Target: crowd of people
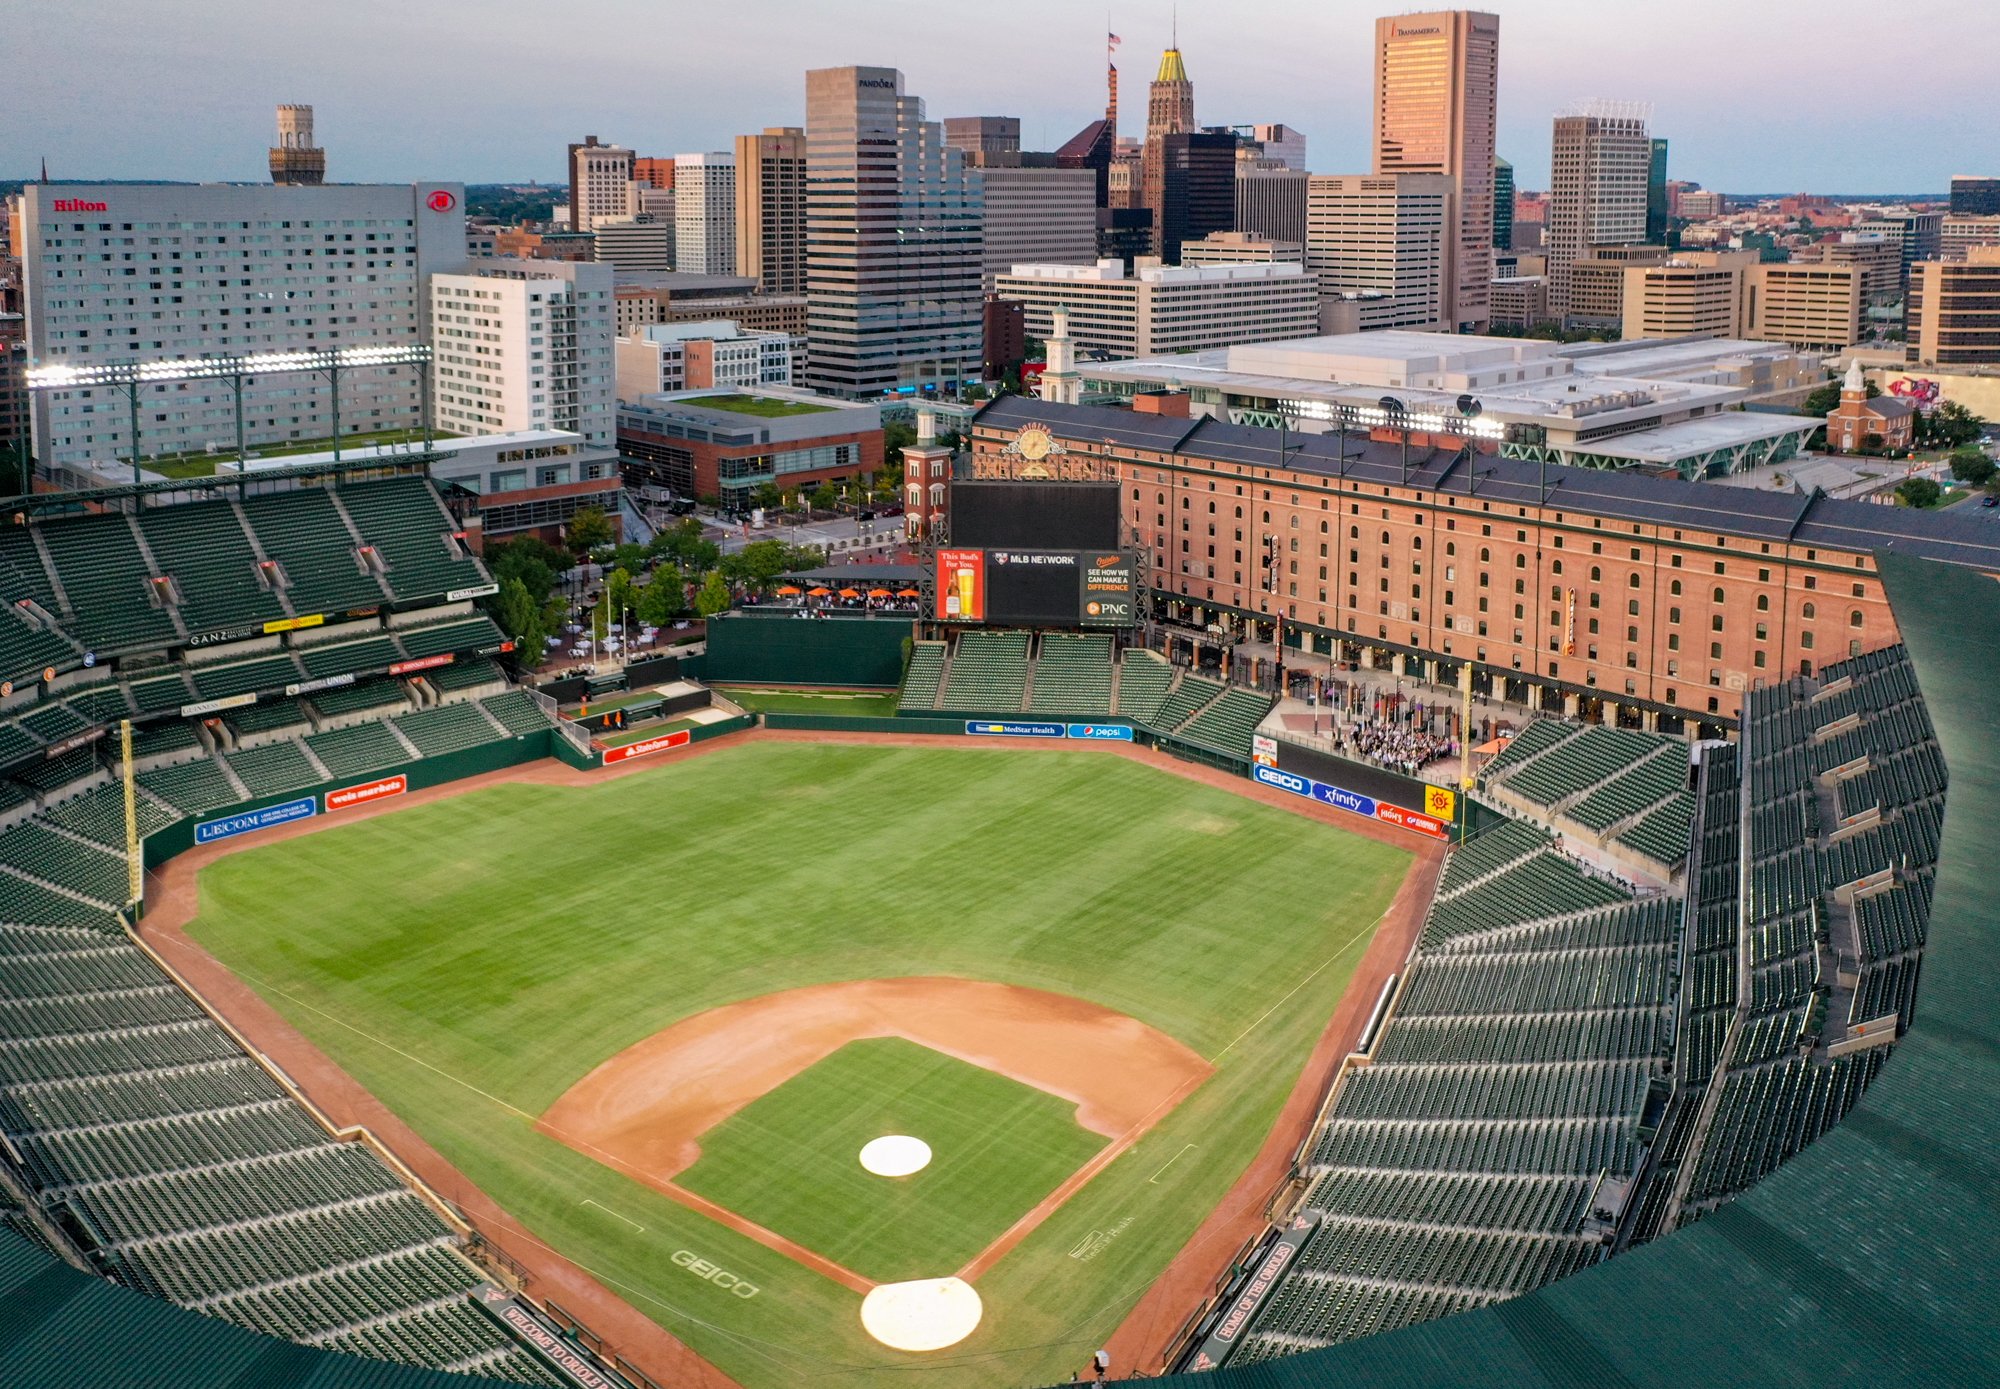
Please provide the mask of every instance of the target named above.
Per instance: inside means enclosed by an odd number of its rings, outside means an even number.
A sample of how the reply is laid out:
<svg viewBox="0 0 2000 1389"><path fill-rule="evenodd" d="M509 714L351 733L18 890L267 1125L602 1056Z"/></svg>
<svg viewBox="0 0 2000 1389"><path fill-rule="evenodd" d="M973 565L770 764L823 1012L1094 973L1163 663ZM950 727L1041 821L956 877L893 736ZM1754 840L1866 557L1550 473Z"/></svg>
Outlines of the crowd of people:
<svg viewBox="0 0 2000 1389"><path fill-rule="evenodd" d="M1412 775L1436 759L1456 755L1459 749L1458 740L1449 734L1431 732L1420 726L1399 721L1377 720L1340 725L1340 738L1344 749L1357 757Z"/></svg>

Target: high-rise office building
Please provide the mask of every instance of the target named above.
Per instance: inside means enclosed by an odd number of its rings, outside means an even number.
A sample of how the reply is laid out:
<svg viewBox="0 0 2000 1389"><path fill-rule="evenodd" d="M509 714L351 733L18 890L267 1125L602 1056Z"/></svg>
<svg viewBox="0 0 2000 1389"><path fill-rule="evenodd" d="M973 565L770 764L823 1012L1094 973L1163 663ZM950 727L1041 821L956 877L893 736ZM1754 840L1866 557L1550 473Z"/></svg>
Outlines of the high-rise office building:
<svg viewBox="0 0 2000 1389"><path fill-rule="evenodd" d="M1555 119L1546 249L1552 311L1559 316L1568 313L1569 267L1595 248L1645 243L1648 176L1652 157L1644 110L1636 105L1597 102Z"/></svg>
<svg viewBox="0 0 2000 1389"><path fill-rule="evenodd" d="M21 235L30 367L184 360L292 350L418 346L428 341L427 279L467 260L462 184L288 186L154 184L28 185L22 193ZM121 389L40 391L34 404L37 456L45 469L132 457L130 421ZM139 452L149 457L234 444L237 417L230 381L141 384ZM331 392L312 378L285 373L245 379L241 400L245 441L252 447L325 439L333 432ZM422 379L416 364L343 368L339 415L342 435L418 426L421 421Z"/></svg>
<svg viewBox="0 0 2000 1389"><path fill-rule="evenodd" d="M1513 167L1510 161L1496 157L1494 176L1493 245L1496 251L1510 251L1514 249L1515 180Z"/></svg>
<svg viewBox="0 0 2000 1389"><path fill-rule="evenodd" d="M984 293L992 293L996 277L1018 263L1094 264L1097 259L1097 216L1094 174L1088 169L999 166L978 168L970 175L979 183L983 233L982 277Z"/></svg>
<svg viewBox="0 0 2000 1389"><path fill-rule="evenodd" d="M1955 175L1951 178L1949 212L1958 215L2000 215L2000 177L1965 175Z"/></svg>
<svg viewBox="0 0 2000 1389"><path fill-rule="evenodd" d="M805 137L802 127L774 127L755 135L737 136L735 143L736 173L735 206L735 274L754 278L758 291L768 294L796 295L805 293Z"/></svg>
<svg viewBox="0 0 2000 1389"><path fill-rule="evenodd" d="M1667 190L1668 140L1656 137L1650 139L1646 211L1645 240L1651 244L1665 245L1670 221Z"/></svg>
<svg viewBox="0 0 2000 1389"><path fill-rule="evenodd" d="M1154 235L1163 263L1179 264L1182 245L1218 231L1232 230L1236 224L1236 137L1225 132L1185 131L1166 135L1159 141L1160 199L1154 206Z"/></svg>
<svg viewBox="0 0 2000 1389"><path fill-rule="evenodd" d="M1912 212L1906 210L1900 214L1871 218L1856 224L1855 231L1861 234L1877 233L1898 246L1900 254L1900 288L1907 290L1912 266L1917 261L1936 259L1940 253L1943 214L1938 212Z"/></svg>
<svg viewBox="0 0 2000 1389"><path fill-rule="evenodd" d="M1171 264L1177 256L1178 244L1167 244L1167 225L1170 220L1184 227L1185 216L1168 212L1166 140L1170 137L1195 131L1193 88L1178 46L1166 49L1149 92L1147 133L1140 153L1138 205L1152 213L1152 246L1155 253ZM1236 142L1233 136L1220 136L1217 143L1226 142L1233 179ZM1193 233L1199 236L1220 228L1210 227ZM1233 187L1231 197L1233 219Z"/></svg>
<svg viewBox="0 0 2000 1389"><path fill-rule="evenodd" d="M674 222L648 213L627 218L600 220L592 234L594 259L598 262L614 264L622 271L666 272L674 270Z"/></svg>
<svg viewBox="0 0 2000 1389"><path fill-rule="evenodd" d="M942 122L946 143L964 153L967 165L979 167L1012 167L1021 164L1020 120L1015 117L995 116L948 117Z"/></svg>
<svg viewBox="0 0 2000 1389"><path fill-rule="evenodd" d="M676 155L675 162L675 269L681 272L728 275L736 272L735 244L737 167L731 151Z"/></svg>
<svg viewBox="0 0 2000 1389"><path fill-rule="evenodd" d="M1309 174L1289 167L1276 168L1239 161L1236 167L1234 230L1256 234L1273 240L1303 244L1305 236Z"/></svg>
<svg viewBox="0 0 2000 1389"><path fill-rule="evenodd" d="M652 157L635 157L633 162L632 181L651 189L670 193L674 187L674 168L675 162L672 158Z"/></svg>
<svg viewBox="0 0 2000 1389"><path fill-rule="evenodd" d="M1317 282L1324 331L1391 328L1444 329L1447 320L1446 253L1454 209L1455 180L1444 174L1313 175L1309 185L1306 263ZM1343 317L1342 304L1359 305L1357 314Z"/></svg>
<svg viewBox="0 0 2000 1389"><path fill-rule="evenodd" d="M595 135L590 135L580 144L570 144L568 152L570 230L589 233L599 218L623 218L632 212L627 185L633 181L635 155L630 149L602 144Z"/></svg>
<svg viewBox="0 0 2000 1389"><path fill-rule="evenodd" d="M2000 246L1976 246L1969 248L1963 261L1921 261L1913 268L1908 301L1908 359L1911 363L1939 367L2000 365Z"/></svg>
<svg viewBox="0 0 2000 1389"><path fill-rule="evenodd" d="M313 109L311 105L286 104L276 107L278 143L269 149L269 166L272 183L284 185L317 185L323 183L325 171L325 151L315 143Z"/></svg>
<svg viewBox="0 0 2000 1389"><path fill-rule="evenodd" d="M1438 11L1377 19L1375 36L1373 174L1436 174L1455 181L1454 234L1448 245L1446 320L1449 327L1476 332L1488 323L1487 288L1491 275L1498 71L1499 17L1478 11Z"/></svg>
<svg viewBox="0 0 2000 1389"><path fill-rule="evenodd" d="M609 447L616 441L616 371L613 267L599 264L497 259L469 263L462 272L433 275L428 286L433 340L433 412L438 427L465 434L560 430L581 434L589 443Z"/></svg>
<svg viewBox="0 0 2000 1389"><path fill-rule="evenodd" d="M1972 247L2000 244L2000 214L1969 214L1947 213L1941 219L1938 255L1947 260L1964 260Z"/></svg>
<svg viewBox="0 0 2000 1389"><path fill-rule="evenodd" d="M903 91L903 75L894 68L853 66L810 71L806 74L808 363L805 384L828 393L855 396L954 382L978 366L981 350L981 207L960 151L947 147L938 123L924 120L922 100Z"/></svg>

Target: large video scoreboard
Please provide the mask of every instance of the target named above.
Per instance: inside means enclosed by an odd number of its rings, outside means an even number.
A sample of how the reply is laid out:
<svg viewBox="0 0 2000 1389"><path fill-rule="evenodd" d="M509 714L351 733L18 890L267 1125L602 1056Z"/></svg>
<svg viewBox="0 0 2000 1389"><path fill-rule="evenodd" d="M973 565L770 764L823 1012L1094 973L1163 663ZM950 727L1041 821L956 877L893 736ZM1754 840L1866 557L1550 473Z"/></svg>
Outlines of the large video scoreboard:
<svg viewBox="0 0 2000 1389"><path fill-rule="evenodd" d="M1119 627L1135 625L1137 618L1137 556L1128 551L992 549L954 548L938 550L937 619L947 622L1023 626Z"/></svg>
<svg viewBox="0 0 2000 1389"><path fill-rule="evenodd" d="M951 547L938 552L936 619L955 623L1027 626L1118 627L1137 623L1137 555L1122 547L1119 487L1112 482L957 481L951 489Z"/></svg>

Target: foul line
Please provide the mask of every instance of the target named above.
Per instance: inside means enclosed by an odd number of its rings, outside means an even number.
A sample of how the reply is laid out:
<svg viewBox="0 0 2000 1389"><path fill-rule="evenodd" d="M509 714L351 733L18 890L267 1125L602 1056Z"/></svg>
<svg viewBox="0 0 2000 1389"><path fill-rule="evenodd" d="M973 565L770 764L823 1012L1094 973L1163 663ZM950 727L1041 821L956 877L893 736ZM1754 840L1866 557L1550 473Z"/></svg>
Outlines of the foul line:
<svg viewBox="0 0 2000 1389"><path fill-rule="evenodd" d="M594 1206L629 1225L637 1231L643 1233L646 1228L590 1198L585 1198L580 1204L584 1206Z"/></svg>
<svg viewBox="0 0 2000 1389"><path fill-rule="evenodd" d="M1368 925L1359 930L1317 967L1244 1029L1210 1059L1210 1064L1215 1065L1233 1048L1329 966L1347 953L1358 942L1371 936L1393 908L1393 903Z"/></svg>
<svg viewBox="0 0 2000 1389"><path fill-rule="evenodd" d="M1191 1143L1187 1143L1148 1179L1148 1184L1157 1184L1158 1177L1171 1167L1187 1151L1198 1146Z"/></svg>

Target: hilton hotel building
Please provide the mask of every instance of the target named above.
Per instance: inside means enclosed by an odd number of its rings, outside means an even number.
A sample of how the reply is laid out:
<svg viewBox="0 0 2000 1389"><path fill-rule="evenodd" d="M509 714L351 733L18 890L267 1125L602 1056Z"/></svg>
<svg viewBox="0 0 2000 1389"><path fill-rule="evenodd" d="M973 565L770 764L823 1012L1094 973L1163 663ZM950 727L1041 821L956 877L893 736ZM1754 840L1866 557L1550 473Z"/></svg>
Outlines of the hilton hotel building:
<svg viewBox="0 0 2000 1389"><path fill-rule="evenodd" d="M467 258L461 184L295 186L155 184L27 186L14 239L23 260L30 366L88 365L371 346L414 346L430 340L425 284L433 272L461 267ZM40 467L55 478L90 485L64 468L131 458L130 411L124 388L37 392L33 431ZM148 384L140 396L139 450L146 457L235 447L235 405L230 381L220 379ZM242 398L247 442L254 446L328 438L333 431L328 384L316 374L294 373L246 380ZM417 426L422 406L420 365L354 368L341 373L342 434Z"/></svg>

